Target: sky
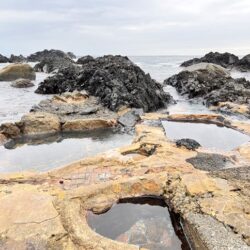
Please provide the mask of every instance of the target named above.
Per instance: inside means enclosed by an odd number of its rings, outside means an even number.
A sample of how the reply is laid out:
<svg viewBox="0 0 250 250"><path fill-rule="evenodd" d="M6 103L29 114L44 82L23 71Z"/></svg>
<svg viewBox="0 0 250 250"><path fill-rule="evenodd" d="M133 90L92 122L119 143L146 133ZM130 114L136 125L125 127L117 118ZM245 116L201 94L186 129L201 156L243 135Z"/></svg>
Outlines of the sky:
<svg viewBox="0 0 250 250"><path fill-rule="evenodd" d="M0 0L0 54L8 55L12 53L26 55L47 48L61 49L65 51L72 51L77 55L87 55L119 54L126 55L202 55L210 51L229 52L239 55L250 54L250 0L39 0Z"/></svg>

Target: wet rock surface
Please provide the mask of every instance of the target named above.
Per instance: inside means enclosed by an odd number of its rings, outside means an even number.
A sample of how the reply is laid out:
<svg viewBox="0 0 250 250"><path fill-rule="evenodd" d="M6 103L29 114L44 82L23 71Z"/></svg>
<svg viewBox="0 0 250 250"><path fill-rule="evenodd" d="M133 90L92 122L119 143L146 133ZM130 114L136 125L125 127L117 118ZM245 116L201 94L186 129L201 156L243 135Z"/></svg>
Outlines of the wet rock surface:
<svg viewBox="0 0 250 250"><path fill-rule="evenodd" d="M32 67L27 64L13 64L9 65L0 70L0 81L14 81L21 78L26 79L35 80L36 78L35 72Z"/></svg>
<svg viewBox="0 0 250 250"><path fill-rule="evenodd" d="M228 68L228 67L231 68L232 67L239 62L239 58L236 56L230 53L227 53L211 52L200 58L196 58L186 61L181 64L182 67L185 67L190 66L195 64L204 62L206 63L210 63L217 64L223 67Z"/></svg>
<svg viewBox="0 0 250 250"><path fill-rule="evenodd" d="M171 96L163 91L162 86L151 78L149 74L145 74L141 69L130 61L127 57L115 56L106 56L97 58L93 61L91 60L87 63L83 64L81 69L71 67L60 71L54 76L50 77L40 84L36 92L42 94L55 94L62 93L67 91L71 92L75 90L86 90L91 95L98 97L103 105L114 111L124 106L137 108L141 108L145 111L155 110L166 105L172 101Z"/></svg>
<svg viewBox="0 0 250 250"><path fill-rule="evenodd" d="M181 139L176 141L177 148L178 147L184 147L190 150L194 150L202 146L196 141L195 140L186 138L187 139Z"/></svg>
<svg viewBox="0 0 250 250"><path fill-rule="evenodd" d="M195 168L202 170L208 171L212 171L222 169L229 167L232 167L234 164L233 160L226 156L217 154L201 153L197 153L197 156L187 159L187 162L191 163Z"/></svg>

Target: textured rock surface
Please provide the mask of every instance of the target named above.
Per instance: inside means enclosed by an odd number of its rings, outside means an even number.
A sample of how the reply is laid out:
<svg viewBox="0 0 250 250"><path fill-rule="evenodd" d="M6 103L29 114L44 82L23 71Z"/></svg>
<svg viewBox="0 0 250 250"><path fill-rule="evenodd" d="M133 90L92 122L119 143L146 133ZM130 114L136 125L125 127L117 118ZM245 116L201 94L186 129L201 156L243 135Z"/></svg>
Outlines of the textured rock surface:
<svg viewBox="0 0 250 250"><path fill-rule="evenodd" d="M71 92L75 90L85 90L89 92L89 94L100 98L102 104L112 110L117 110L123 106L138 108L141 108L145 111L155 110L172 101L172 99L170 95L163 92L162 86L158 83L151 79L150 75L146 74L137 66L130 61L127 57L115 56L106 56L97 58L93 61L89 61L83 65L81 69L75 68L69 68L59 71L59 73L47 79L41 83L35 93L50 94L56 94L66 92Z"/></svg>
<svg viewBox="0 0 250 250"><path fill-rule="evenodd" d="M226 68L229 67L229 68L233 67L237 62L238 64L239 59L238 57L232 54L228 53L221 53L215 52L211 52L200 58L195 58L184 62L180 65L184 67L185 67L199 63L203 62L210 63L218 64L219 65Z"/></svg>
<svg viewBox="0 0 250 250"><path fill-rule="evenodd" d="M13 81L18 79L21 78L33 80L35 80L36 76L34 71L32 67L27 64L12 64L10 65L9 65L0 70L0 81Z"/></svg>
<svg viewBox="0 0 250 250"><path fill-rule="evenodd" d="M9 61L9 62L14 63L20 63L25 62L28 60L22 55L17 56L12 54L11 55Z"/></svg>
<svg viewBox="0 0 250 250"><path fill-rule="evenodd" d="M0 54L0 63L8 63L9 61L10 60L6 57Z"/></svg>
<svg viewBox="0 0 250 250"><path fill-rule="evenodd" d="M35 52L37 53L32 54L27 57L27 60L31 62L39 62L47 58L66 58L71 59L72 57L72 55L64 52L60 50L56 50L52 49L50 50L44 49L46 50Z"/></svg>
<svg viewBox="0 0 250 250"><path fill-rule="evenodd" d="M35 65L34 70L37 72L54 73L59 72L57 71L68 67L73 67L74 65L74 61L69 58L52 57L50 58L46 58L42 59L39 63Z"/></svg>
<svg viewBox="0 0 250 250"><path fill-rule="evenodd" d="M32 135L43 134L59 132L61 129L61 125L58 116L48 113L41 112L37 112L35 113L30 113L22 117L21 121L22 125L22 131L24 135Z"/></svg>
<svg viewBox="0 0 250 250"><path fill-rule="evenodd" d="M234 164L232 159L230 159L230 157L222 155L217 154L199 153L198 153L196 157L188 159L187 158L187 162L191 163L195 168L207 171L212 171L221 169L229 167L233 167Z"/></svg>
<svg viewBox="0 0 250 250"><path fill-rule="evenodd" d="M34 86L34 84L31 80L27 79L19 79L15 80L15 81L11 83L11 86L17 88L26 88Z"/></svg>
<svg viewBox="0 0 250 250"><path fill-rule="evenodd" d="M186 95L190 98L202 98L203 100L208 106L213 105L215 106L222 102L232 102L238 104L245 104L249 105L250 95L250 82L242 78L238 79L234 79L227 75L223 74L223 71L219 70L215 70L213 66L205 69L197 69L193 71L183 71L178 74L171 77L164 81L165 84L170 85L176 88L178 92L182 95Z"/></svg>
<svg viewBox="0 0 250 250"><path fill-rule="evenodd" d="M235 67L239 70L244 71L249 71L250 69L250 54L243 57L243 58L238 61Z"/></svg>
<svg viewBox="0 0 250 250"><path fill-rule="evenodd" d="M250 198L248 178L240 178L248 173L237 167L243 158L239 152L232 152L236 165L232 175L232 170L225 170L221 176L217 173L208 173L195 168L186 160L197 156L197 152L176 147L174 143L168 141L162 128L143 125L137 125L133 144L119 149L113 150L97 156L80 160L63 168L54 170L47 173L20 173L8 175L0 175L0 246L4 249L83 249L87 250L100 249L116 250L133 249L139 249L135 246L113 241L96 234L88 225L86 216L89 210L100 212L105 211L120 199L130 197L136 197L146 195L163 197L174 211L180 214L190 230L188 235L196 237L195 241L201 243L202 249L249 249L250 241L250 233L249 202ZM147 232L151 240L157 238L160 234L156 235L152 232ZM154 148L149 155L144 152L147 148ZM210 119L207 114L203 119ZM211 116L212 122L216 116ZM140 237L134 237L135 241ZM200 120L202 116L197 116Z"/></svg>

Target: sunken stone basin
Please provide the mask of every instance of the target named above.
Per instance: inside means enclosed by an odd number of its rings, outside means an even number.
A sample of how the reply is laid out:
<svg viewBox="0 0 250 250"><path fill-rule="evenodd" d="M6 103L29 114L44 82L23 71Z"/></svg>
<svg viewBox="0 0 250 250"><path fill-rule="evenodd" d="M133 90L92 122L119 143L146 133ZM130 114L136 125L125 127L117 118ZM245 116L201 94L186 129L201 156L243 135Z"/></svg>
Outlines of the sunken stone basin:
<svg viewBox="0 0 250 250"><path fill-rule="evenodd" d="M183 249L190 249L189 245L185 237L180 224L175 215L171 212L169 212L163 199L152 197L141 197L137 198L129 198L121 199L118 203L114 205L106 212L102 214L95 214L90 211L88 212L87 219L89 226L97 233L107 238L129 244L137 245L138 247L153 250L176 249L174 250Z"/></svg>
<svg viewBox="0 0 250 250"><path fill-rule="evenodd" d="M250 141L250 137L233 129L212 124L189 122L162 121L162 123L166 133L167 137L172 140L176 140L185 138L189 138L195 140L200 143L202 147L218 150L229 151L234 149L241 145Z"/></svg>

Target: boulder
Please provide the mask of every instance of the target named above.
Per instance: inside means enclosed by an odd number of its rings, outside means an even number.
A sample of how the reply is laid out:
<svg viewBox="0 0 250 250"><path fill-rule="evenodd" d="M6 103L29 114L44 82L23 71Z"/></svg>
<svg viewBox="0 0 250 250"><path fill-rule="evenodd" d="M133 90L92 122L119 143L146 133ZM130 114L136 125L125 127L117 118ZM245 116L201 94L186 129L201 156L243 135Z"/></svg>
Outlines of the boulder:
<svg viewBox="0 0 250 250"><path fill-rule="evenodd" d="M130 110L129 110L125 113L120 116L118 120L119 124L126 127L133 127L135 126L137 122L141 120L141 116L143 115L143 110L141 109L132 109Z"/></svg>
<svg viewBox="0 0 250 250"><path fill-rule="evenodd" d="M22 131L24 135L32 135L47 134L59 132L61 128L60 119L56 115L48 113L42 112L38 112L34 113L30 113L26 115L23 116L21 120L22 126Z"/></svg>
<svg viewBox="0 0 250 250"><path fill-rule="evenodd" d="M200 147L202 146L196 141L192 139L188 139L188 138L186 139L181 139L176 141L177 148L178 147L184 147L188 149L189 150L195 150L199 148Z"/></svg>
<svg viewBox="0 0 250 250"><path fill-rule="evenodd" d="M250 69L250 54L249 54L245 56L240 60L238 61L235 67L239 70L245 72L245 71L249 71Z"/></svg>
<svg viewBox="0 0 250 250"><path fill-rule="evenodd" d="M191 70L187 71L183 71L178 74L171 77L164 81L164 84L170 85L176 88L181 95L185 95L189 98L196 98L201 97L208 106L213 105L217 105L221 102L235 102L239 104L247 104L250 99L250 82L243 78L238 79L234 79L227 74L223 69L213 65L209 65L209 67L198 69Z"/></svg>
<svg viewBox="0 0 250 250"><path fill-rule="evenodd" d="M127 57L117 56L103 56L105 57L100 57L83 65L82 68L71 67L61 70L55 75L46 79L44 82L40 83L36 93L45 94L59 94L67 91L72 92L75 90L86 90L91 95L98 97L103 105L114 111L116 111L123 106L137 108L141 108L145 111L155 110L164 106L172 101L172 97L163 91L163 86L152 79L149 74L145 74L139 67L130 61Z"/></svg>
<svg viewBox="0 0 250 250"><path fill-rule="evenodd" d="M69 58L74 59L76 59L76 55L75 54L71 52L67 52L67 56L68 54Z"/></svg>
<svg viewBox="0 0 250 250"><path fill-rule="evenodd" d="M8 63L9 61L10 60L6 57L0 54L0 63Z"/></svg>
<svg viewBox="0 0 250 250"><path fill-rule="evenodd" d="M69 58L62 58L56 57L52 57L50 58L46 58L42 59L39 63L35 65L34 69L36 72L53 73L57 72L58 70L66 68L74 65L74 61L73 61Z"/></svg>
<svg viewBox="0 0 250 250"><path fill-rule="evenodd" d="M200 58L195 58L184 62L180 65L183 67L191 66L192 65L203 62L210 63L218 64L219 65L226 68L232 68L239 60L240 59L236 56L232 54L226 52L226 53L211 52Z"/></svg>
<svg viewBox="0 0 250 250"><path fill-rule="evenodd" d="M93 57L88 55L89 56L84 56L80 58L77 60L77 64L82 64L82 65L92 62L96 61L95 60Z"/></svg>
<svg viewBox="0 0 250 250"><path fill-rule="evenodd" d="M39 62L45 59L46 58L64 58L71 59L70 55L60 50L55 50L53 49L49 50L45 49L45 50L34 53L27 57L27 60L30 62Z"/></svg>
<svg viewBox="0 0 250 250"><path fill-rule="evenodd" d="M27 64L12 64L5 67L1 70L0 71L0 81L14 81L21 78L26 79L35 80L36 78L35 72L31 66Z"/></svg>
<svg viewBox="0 0 250 250"><path fill-rule="evenodd" d="M6 137L7 138L14 138L18 137L21 133L21 131L18 125L13 123L5 123L0 125L0 134Z"/></svg>
<svg viewBox="0 0 250 250"><path fill-rule="evenodd" d="M12 54L11 55L9 61L12 63L20 63L25 62L28 60L22 55L16 56Z"/></svg>
<svg viewBox="0 0 250 250"><path fill-rule="evenodd" d="M34 86L34 84L31 80L27 79L20 78L22 79L18 79L11 83L11 86L17 88L28 88Z"/></svg>

